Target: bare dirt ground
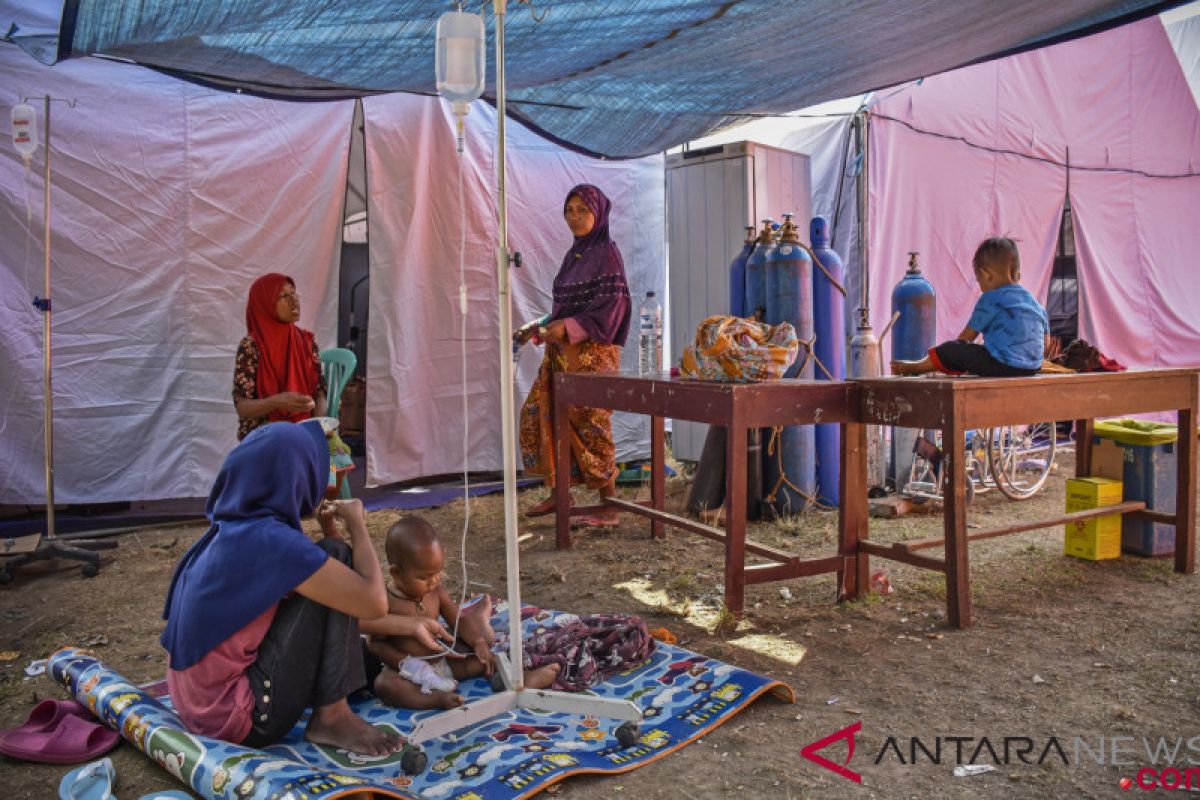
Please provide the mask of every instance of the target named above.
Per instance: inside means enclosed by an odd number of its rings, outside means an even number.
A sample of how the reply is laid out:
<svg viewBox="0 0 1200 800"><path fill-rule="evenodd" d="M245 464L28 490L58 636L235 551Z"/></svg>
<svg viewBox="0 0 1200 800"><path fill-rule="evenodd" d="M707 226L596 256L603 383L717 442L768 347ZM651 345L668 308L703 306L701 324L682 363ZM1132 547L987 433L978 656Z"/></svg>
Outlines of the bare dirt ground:
<svg viewBox="0 0 1200 800"><path fill-rule="evenodd" d="M555 551L552 518L522 522L522 589L525 602L570 612L630 612L675 632L683 646L787 682L797 691L794 706L766 696L707 737L653 764L623 775L572 778L551 790L562 798L1047 797L1112 797L1121 793L1120 781L1150 767L1159 775L1173 763L1181 776L1200 761L1197 577L1174 574L1171 560L1126 557L1110 562L1082 562L1061 555L1061 528L975 542L970 549L975 625L966 631L950 630L944 622L944 580L937 574L886 561L895 593L838 606L832 576L749 587L746 615L734 631L719 630L723 551L712 542L673 530L664 543L649 539L647 523L629 518L612 532L579 532L573 551ZM21 723L36 699L65 693L46 676L25 680L23 667L62 646L90 641L106 663L136 683L162 678L165 661L158 642L162 601L174 563L203 528L194 526L126 533L96 579L82 579L76 565L26 571L0 593L0 649L21 654L0 664L0 727ZM470 579L505 595L502 500L494 496L471 501ZM994 492L978 497L968 511L971 524L986 526L1058 513L1063 503L1063 476L1073 473L1069 453L1039 498L1012 504ZM784 524L755 525L751 537L805 555L831 554L835 543L835 514L818 512ZM0 797L56 798L58 781L68 768L0 760ZM131 746L123 743L114 753L120 799L179 786ZM801 757L802 747L860 722L848 768L861 776L861 785ZM927 512L894 520L872 520L872 538L883 541L939 534L941 515ZM449 584L457 583L462 501L427 512L447 543ZM991 773L954 777L960 747L961 760L996 766ZM397 512L370 513L370 529L378 544ZM669 503L682 507L688 484L677 478L668 483ZM847 760L846 739L820 752L839 765ZM920 751L911 760L914 737L932 753L941 740L940 764ZM520 496L522 508L541 498L536 489Z"/></svg>

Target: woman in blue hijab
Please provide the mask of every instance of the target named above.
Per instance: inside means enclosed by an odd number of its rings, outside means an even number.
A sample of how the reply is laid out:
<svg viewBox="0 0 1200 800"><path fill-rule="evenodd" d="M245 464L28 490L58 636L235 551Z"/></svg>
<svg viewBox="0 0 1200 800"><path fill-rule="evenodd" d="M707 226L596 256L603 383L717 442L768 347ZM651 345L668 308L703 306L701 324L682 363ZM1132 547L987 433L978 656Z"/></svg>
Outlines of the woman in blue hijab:
<svg viewBox="0 0 1200 800"><path fill-rule="evenodd" d="M358 621L384 618L388 607L383 573L368 535L363 508L358 500L343 501L319 518L327 538L315 543L301 530L301 519L313 513L325 491L329 467L329 450L319 422L273 423L254 430L226 457L206 505L211 527L185 554L176 568L163 612L167 623L161 640L169 655L168 683L172 700L182 720L192 732L258 748L284 738L309 706L313 709L305 734L310 741L377 756L400 750L404 740L359 718L349 707L346 697L365 685ZM349 533L349 544L340 537L335 516ZM389 617L396 625L407 626L407 620ZM396 633L419 635L407 629Z"/></svg>

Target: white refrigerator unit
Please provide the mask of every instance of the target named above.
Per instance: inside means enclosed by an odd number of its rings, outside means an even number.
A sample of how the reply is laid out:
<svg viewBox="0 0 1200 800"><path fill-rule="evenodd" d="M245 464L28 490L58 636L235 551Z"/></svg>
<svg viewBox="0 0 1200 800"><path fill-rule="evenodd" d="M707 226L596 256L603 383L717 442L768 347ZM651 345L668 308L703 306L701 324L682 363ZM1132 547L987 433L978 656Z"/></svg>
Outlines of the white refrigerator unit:
<svg viewBox="0 0 1200 800"><path fill-rule="evenodd" d="M746 225L761 229L761 219L772 218L781 223L783 213L792 212L805 242L811 217L811 175L808 155L751 142L738 142L666 155L665 161L667 209L669 328L671 352L663 359L677 367L684 347L693 341L697 327L707 316L730 313L729 265L744 245ZM699 461L708 425L672 419L672 445L674 457L683 461Z"/></svg>

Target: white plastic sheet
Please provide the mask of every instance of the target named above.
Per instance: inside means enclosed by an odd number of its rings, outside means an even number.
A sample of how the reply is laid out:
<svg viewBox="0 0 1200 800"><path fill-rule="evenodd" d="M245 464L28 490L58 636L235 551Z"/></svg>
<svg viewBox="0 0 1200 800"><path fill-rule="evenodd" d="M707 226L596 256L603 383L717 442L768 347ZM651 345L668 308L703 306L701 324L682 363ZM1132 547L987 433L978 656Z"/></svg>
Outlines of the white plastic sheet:
<svg viewBox="0 0 1200 800"><path fill-rule="evenodd" d="M204 496L222 459L235 440L236 420L231 398L235 348L245 331L244 312L247 287L262 273L279 270L296 278L302 301L302 325L314 329L319 343L329 347L336 324L335 293L351 104L291 104L215 92L136 67L88 58L44 68L17 48L0 46L5 79L0 95L5 106L19 102L18 94L73 99L76 103L52 102L52 193L53 407L56 501L66 503ZM28 171L12 150L7 129L0 139L0 440L0 504L44 503L42 368L42 318L30 303L42 290L42 150ZM44 137L41 101L32 99Z"/></svg>
<svg viewBox="0 0 1200 800"><path fill-rule="evenodd" d="M463 468L462 374L458 299L460 230L465 230L468 303L467 380L469 433L467 466L473 470L494 470L503 467L500 435L498 309L495 263L496 241L494 109L480 102L472 105L463 157L464 229L460 222L458 163L449 111L438 99L392 94L365 100L371 285L367 399L368 484L375 485L421 476L456 472ZM662 294L664 277L664 196L661 156L629 161L601 161L573 154L510 122L507 144L509 248L521 252L525 265L512 273L515 324L549 312L552 280L572 239L562 219L562 204L571 186L587 181L601 187L612 200L611 232L623 255L635 309L647 290ZM648 422L643 418L614 415L614 434L620 459L648 455ZM530 345L521 354L515 401L518 409L535 375L541 351ZM636 323L622 358L623 368L636 369Z"/></svg>

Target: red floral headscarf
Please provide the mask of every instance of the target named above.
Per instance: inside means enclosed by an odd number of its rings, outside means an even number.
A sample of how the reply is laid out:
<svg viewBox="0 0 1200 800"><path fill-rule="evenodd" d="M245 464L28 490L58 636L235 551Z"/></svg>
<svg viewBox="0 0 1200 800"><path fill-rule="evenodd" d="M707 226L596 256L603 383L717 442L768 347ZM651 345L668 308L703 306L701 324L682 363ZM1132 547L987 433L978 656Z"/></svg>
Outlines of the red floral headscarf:
<svg viewBox="0 0 1200 800"><path fill-rule="evenodd" d="M292 391L312 397L320 386L317 366L313 359L314 335L292 323L280 322L276 314L276 306L279 295L285 285L296 286L291 278L280 273L268 273L257 279L251 286L246 309L247 331L258 347L259 359L256 386L258 398L265 398L284 391ZM291 420L295 422L311 417L311 413L276 411L268 416L271 421Z"/></svg>

